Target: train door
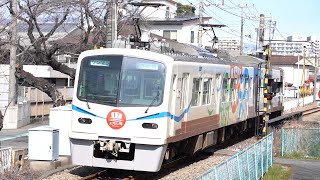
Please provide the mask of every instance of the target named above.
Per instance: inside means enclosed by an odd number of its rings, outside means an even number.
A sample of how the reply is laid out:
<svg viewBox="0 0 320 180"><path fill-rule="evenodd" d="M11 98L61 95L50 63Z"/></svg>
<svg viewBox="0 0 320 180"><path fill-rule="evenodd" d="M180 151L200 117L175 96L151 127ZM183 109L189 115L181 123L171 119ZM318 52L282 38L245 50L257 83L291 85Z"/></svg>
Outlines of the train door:
<svg viewBox="0 0 320 180"><path fill-rule="evenodd" d="M222 85L221 80L222 82L221 78L221 74L216 74L215 78L215 82L214 84L215 88L213 90L215 93L214 100L214 104L216 108L215 109L215 113L218 114L219 114L220 99L221 97Z"/></svg>
<svg viewBox="0 0 320 180"><path fill-rule="evenodd" d="M175 113L177 99L179 98L179 90L177 88L177 84L178 78L176 74L174 74L173 77L171 87L172 85L171 92L171 97L170 112L173 116ZM169 122L169 135L170 137L175 135L175 130L180 128L175 122L173 119L170 119Z"/></svg>
<svg viewBox="0 0 320 180"><path fill-rule="evenodd" d="M181 122L185 121L185 120L187 116L186 111L189 106L187 94L188 92L188 85L189 73L183 73L181 77L179 78L175 75L173 82L173 90L172 88L173 95L171 101L171 111L172 117L170 125L170 136L174 135L178 135L179 134L175 134L175 131L181 128Z"/></svg>
<svg viewBox="0 0 320 180"><path fill-rule="evenodd" d="M191 102L188 102L189 78L189 73L183 73L181 81L181 92L180 103L179 112L178 114L181 119L180 120L180 125L183 122L187 121L187 116L188 108L190 108ZM186 126L185 129L186 131Z"/></svg>

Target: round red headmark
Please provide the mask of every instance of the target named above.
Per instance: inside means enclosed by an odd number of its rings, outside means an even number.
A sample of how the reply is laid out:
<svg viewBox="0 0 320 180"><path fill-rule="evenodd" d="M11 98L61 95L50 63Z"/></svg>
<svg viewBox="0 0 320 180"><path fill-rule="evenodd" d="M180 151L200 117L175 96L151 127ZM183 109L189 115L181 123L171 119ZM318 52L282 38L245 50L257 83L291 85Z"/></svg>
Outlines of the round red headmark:
<svg viewBox="0 0 320 180"><path fill-rule="evenodd" d="M124 113L120 110L116 109L113 110L108 113L108 114L106 119L108 124L111 128L116 130L121 128L125 125L126 121L126 117Z"/></svg>

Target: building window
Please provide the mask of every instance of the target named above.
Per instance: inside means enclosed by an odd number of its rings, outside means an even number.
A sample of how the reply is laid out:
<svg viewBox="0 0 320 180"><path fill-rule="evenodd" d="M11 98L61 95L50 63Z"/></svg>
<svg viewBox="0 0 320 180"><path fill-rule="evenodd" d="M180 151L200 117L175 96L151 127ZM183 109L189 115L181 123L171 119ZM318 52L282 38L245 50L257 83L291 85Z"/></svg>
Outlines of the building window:
<svg viewBox="0 0 320 180"><path fill-rule="evenodd" d="M165 17L168 18L169 18L169 7L166 7L166 13Z"/></svg>
<svg viewBox="0 0 320 180"><path fill-rule="evenodd" d="M163 36L164 38L172 40L177 41L177 30L164 30L163 32Z"/></svg>
<svg viewBox="0 0 320 180"><path fill-rule="evenodd" d="M192 96L192 106L199 106L200 102L200 78L194 78L193 81Z"/></svg>
<svg viewBox="0 0 320 180"><path fill-rule="evenodd" d="M191 31L191 37L190 42L193 43L194 43L194 31Z"/></svg>

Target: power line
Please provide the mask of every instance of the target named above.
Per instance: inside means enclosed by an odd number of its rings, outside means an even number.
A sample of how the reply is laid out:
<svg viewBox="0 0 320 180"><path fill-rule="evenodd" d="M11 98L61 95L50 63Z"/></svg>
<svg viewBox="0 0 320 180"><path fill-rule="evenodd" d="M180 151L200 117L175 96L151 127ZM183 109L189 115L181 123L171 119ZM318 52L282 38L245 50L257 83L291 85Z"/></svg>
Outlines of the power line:
<svg viewBox="0 0 320 180"><path fill-rule="evenodd" d="M284 37L280 32L276 26L275 28L278 33L279 33L282 38L286 40L286 38L284 38Z"/></svg>
<svg viewBox="0 0 320 180"><path fill-rule="evenodd" d="M208 0L206 1L211 4L221 10L226 12L230 14L241 18L242 16L234 13L226 10L220 7ZM258 20L250 19L250 18L243 17L245 19L253 21L260 21Z"/></svg>

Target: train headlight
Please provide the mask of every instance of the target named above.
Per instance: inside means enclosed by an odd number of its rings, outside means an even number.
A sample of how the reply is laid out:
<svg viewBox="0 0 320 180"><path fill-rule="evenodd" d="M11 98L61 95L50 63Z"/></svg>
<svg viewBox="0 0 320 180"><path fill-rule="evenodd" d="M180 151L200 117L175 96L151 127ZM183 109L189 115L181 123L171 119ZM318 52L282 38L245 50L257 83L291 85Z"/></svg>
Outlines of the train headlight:
<svg viewBox="0 0 320 180"><path fill-rule="evenodd" d="M79 118L78 121L79 123L84 124L91 124L92 122L92 120L88 118Z"/></svg>
<svg viewBox="0 0 320 180"><path fill-rule="evenodd" d="M158 127L159 126L155 123L143 123L142 126L143 128L148 129L157 129Z"/></svg>

